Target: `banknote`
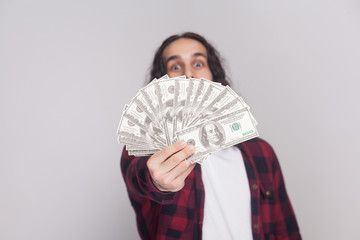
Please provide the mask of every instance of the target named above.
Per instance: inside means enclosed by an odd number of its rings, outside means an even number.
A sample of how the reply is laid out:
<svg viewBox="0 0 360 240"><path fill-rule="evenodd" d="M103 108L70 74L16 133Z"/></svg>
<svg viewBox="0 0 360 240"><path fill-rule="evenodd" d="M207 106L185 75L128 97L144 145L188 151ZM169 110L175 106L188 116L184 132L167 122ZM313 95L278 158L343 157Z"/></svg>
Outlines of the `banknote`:
<svg viewBox="0 0 360 240"><path fill-rule="evenodd" d="M196 149L195 153L188 160L192 162L202 163L211 153L258 136L256 128L257 123L251 112L248 104L228 86L224 86L219 83L204 79L190 78L183 76L171 78L165 75L158 79L154 79L147 85L140 90L124 108L117 131L118 142L126 145L129 154L137 156L148 156L180 140L184 140L189 144L193 144Z"/></svg>
<svg viewBox="0 0 360 240"><path fill-rule="evenodd" d="M166 146L166 144L162 141L158 140L155 136L151 135L132 122L132 121L126 118L126 116L122 116L117 132L118 140L119 143L132 145L136 145L145 146L148 148L162 148Z"/></svg>
<svg viewBox="0 0 360 240"><path fill-rule="evenodd" d="M258 133L251 119L248 108L243 108L243 109L220 116L203 122L177 132L177 139L185 142L194 146L196 150L192 156L187 159L192 162L209 154L234 145L258 136Z"/></svg>
<svg viewBox="0 0 360 240"><path fill-rule="evenodd" d="M186 119L185 123L183 127L191 125L189 123L190 121L193 125L194 121L191 119L195 116L196 116L218 96L218 94L222 92L225 87L220 84L207 80L203 79L203 80L202 84L204 85L199 86L199 91L196 92L197 96L194 96L194 100L193 104L189 110Z"/></svg>
<svg viewBox="0 0 360 240"><path fill-rule="evenodd" d="M174 102L174 106L173 127L173 136L175 136L176 131L177 131L183 128L183 124L185 116L184 110L185 111L186 110L186 106L187 98L189 92L188 88L193 86L190 83L191 80L184 78L183 79L179 79L175 80L175 85Z"/></svg>
<svg viewBox="0 0 360 240"><path fill-rule="evenodd" d="M149 134L153 139L156 139L161 142L165 144L167 144L166 140L166 136L162 130L162 129L157 128L157 124L155 124L156 122L151 121L151 118L139 107L135 101L132 101L125 110L123 114L123 117L140 128L142 130Z"/></svg>
<svg viewBox="0 0 360 240"><path fill-rule="evenodd" d="M163 129L164 137L165 141L167 145L171 144L171 138L170 140L169 130L167 125L163 118L163 102L160 100L161 96L160 91L161 93L161 89L160 87L161 81L159 81L153 80L153 81L140 91L144 98L154 115L156 120L162 128Z"/></svg>
<svg viewBox="0 0 360 240"><path fill-rule="evenodd" d="M228 86L225 87L221 93L219 93L213 101L203 107L201 111L197 113L197 115L193 117L190 121L189 126L197 122L201 122L208 118L217 116L229 112L238 110L247 107L249 111L250 107L245 103L243 99L239 96ZM250 116L256 127L257 123L250 111Z"/></svg>

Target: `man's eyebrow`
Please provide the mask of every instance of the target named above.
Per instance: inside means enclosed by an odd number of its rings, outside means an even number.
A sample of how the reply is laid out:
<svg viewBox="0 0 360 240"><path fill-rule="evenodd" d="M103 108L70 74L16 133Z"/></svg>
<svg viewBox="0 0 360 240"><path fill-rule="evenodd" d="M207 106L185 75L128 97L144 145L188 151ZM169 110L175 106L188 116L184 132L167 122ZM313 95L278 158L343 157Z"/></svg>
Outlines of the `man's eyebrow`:
<svg viewBox="0 0 360 240"><path fill-rule="evenodd" d="M166 59L165 64L166 65L169 61L178 59L182 58L178 55L173 55ZM200 52L195 52L197 53L192 54L192 57L203 56L201 57L207 58L207 56L205 54Z"/></svg>
<svg viewBox="0 0 360 240"><path fill-rule="evenodd" d="M207 58L207 57L204 53L198 52L194 53L192 56L196 57L197 56L201 56Z"/></svg>
<svg viewBox="0 0 360 240"><path fill-rule="evenodd" d="M166 65L169 61L177 59L180 59L180 56L178 55L172 55L174 56L170 56L170 57L166 59L165 63Z"/></svg>

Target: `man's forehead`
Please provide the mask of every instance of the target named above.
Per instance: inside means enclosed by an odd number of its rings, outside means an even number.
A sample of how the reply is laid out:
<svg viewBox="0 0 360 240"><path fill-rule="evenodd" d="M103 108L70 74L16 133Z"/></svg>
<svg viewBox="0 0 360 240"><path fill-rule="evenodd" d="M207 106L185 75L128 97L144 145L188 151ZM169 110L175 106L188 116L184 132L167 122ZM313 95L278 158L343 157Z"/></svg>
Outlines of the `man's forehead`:
<svg viewBox="0 0 360 240"><path fill-rule="evenodd" d="M207 52L205 47L203 44L196 40L187 38L180 38L171 43L164 49L163 54L165 61L170 57L175 56L179 56L186 53L194 57L196 53L197 54L202 56L207 57Z"/></svg>

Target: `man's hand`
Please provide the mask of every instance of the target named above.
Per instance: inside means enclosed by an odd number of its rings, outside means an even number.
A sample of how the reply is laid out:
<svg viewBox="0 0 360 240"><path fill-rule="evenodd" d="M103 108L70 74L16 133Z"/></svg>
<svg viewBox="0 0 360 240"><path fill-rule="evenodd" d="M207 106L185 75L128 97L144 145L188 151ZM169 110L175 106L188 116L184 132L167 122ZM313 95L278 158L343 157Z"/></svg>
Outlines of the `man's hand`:
<svg viewBox="0 0 360 240"><path fill-rule="evenodd" d="M147 166L149 170L153 183L160 191L167 191L174 192L178 191L184 187L186 178L190 173L194 167L195 167L196 163L192 164L188 161L184 160L193 154L195 150L191 144L187 146L185 142L181 141L174 144L170 146L166 147L152 155L147 162Z"/></svg>

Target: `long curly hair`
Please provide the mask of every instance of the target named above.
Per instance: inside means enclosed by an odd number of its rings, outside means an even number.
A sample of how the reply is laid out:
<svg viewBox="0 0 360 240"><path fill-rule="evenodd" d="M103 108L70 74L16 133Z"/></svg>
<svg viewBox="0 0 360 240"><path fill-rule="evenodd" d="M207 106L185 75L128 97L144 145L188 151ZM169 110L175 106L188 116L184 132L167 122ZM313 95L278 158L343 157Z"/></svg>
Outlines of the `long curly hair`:
<svg viewBox="0 0 360 240"><path fill-rule="evenodd" d="M205 38L200 35L196 33L190 32L186 32L178 35L173 35L164 40L156 52L150 69L150 79L148 79L148 83L155 78L159 78L166 74L166 67L164 62L163 55L164 50L168 45L177 40L182 38L186 38L195 40L199 42L206 48L208 57L207 62L208 60L208 65L212 74L214 82L218 82L224 85L230 85L230 81L227 78L224 68L223 69L221 58L219 53Z"/></svg>

